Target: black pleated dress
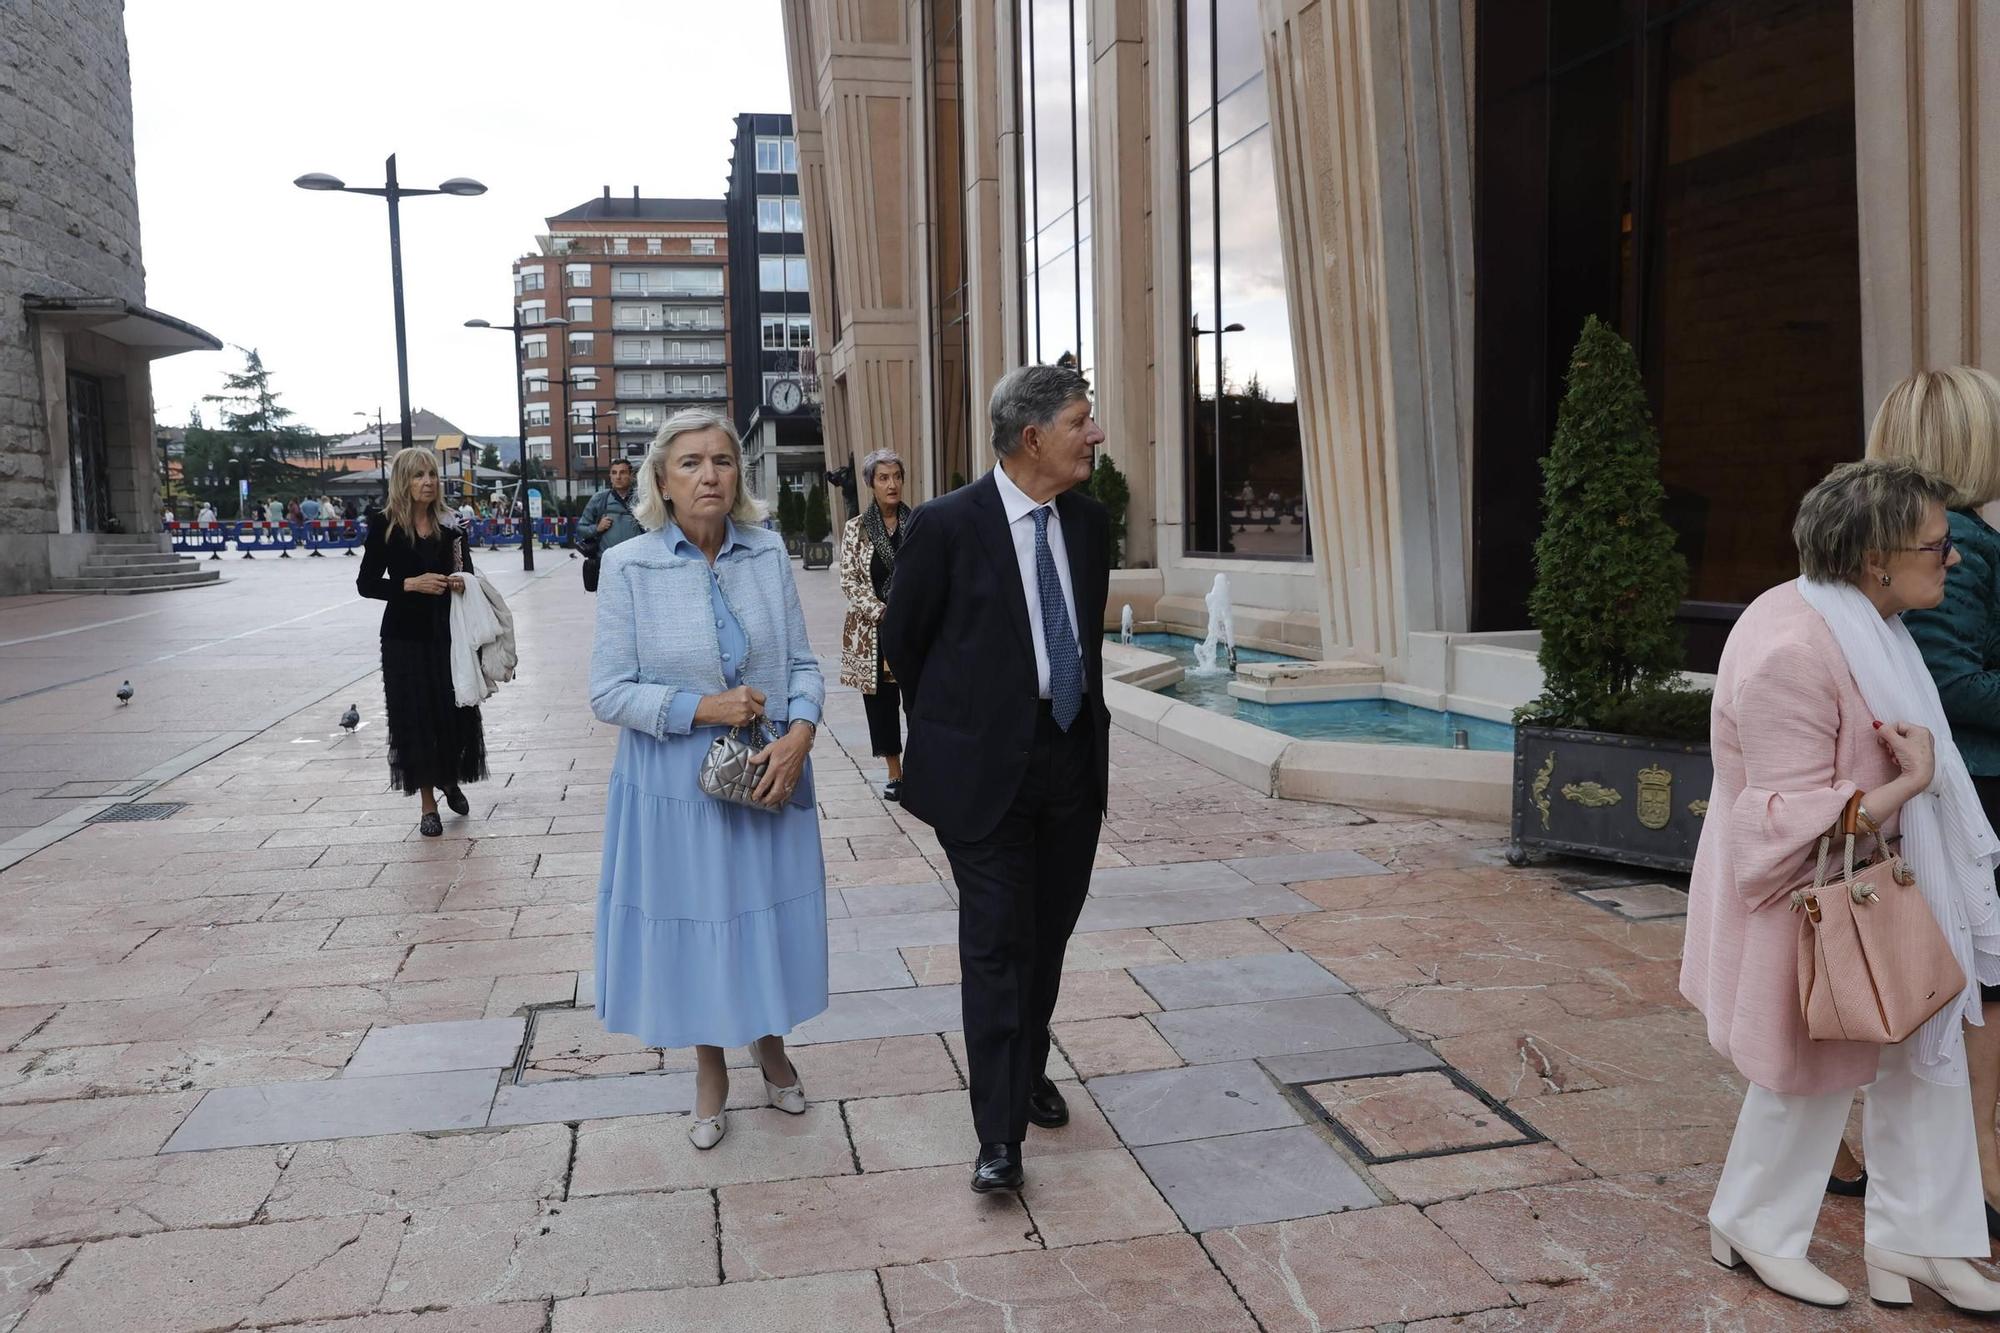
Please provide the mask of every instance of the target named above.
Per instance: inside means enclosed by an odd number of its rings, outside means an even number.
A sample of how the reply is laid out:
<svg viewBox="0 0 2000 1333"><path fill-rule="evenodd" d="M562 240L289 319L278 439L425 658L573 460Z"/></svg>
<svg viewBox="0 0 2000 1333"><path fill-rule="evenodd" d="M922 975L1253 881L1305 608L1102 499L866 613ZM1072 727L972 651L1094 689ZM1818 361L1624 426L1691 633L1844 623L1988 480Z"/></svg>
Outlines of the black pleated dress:
<svg viewBox="0 0 2000 1333"><path fill-rule="evenodd" d="M437 595L406 592L404 580L423 573L474 572L464 532L442 525L427 539L399 529L393 537L386 536L388 519L377 510L367 514L368 532L357 587L362 596L385 601L381 630L381 658L391 783L409 795L425 787L441 789L478 781L487 775L480 708L456 705L450 666L450 613L452 593Z"/></svg>

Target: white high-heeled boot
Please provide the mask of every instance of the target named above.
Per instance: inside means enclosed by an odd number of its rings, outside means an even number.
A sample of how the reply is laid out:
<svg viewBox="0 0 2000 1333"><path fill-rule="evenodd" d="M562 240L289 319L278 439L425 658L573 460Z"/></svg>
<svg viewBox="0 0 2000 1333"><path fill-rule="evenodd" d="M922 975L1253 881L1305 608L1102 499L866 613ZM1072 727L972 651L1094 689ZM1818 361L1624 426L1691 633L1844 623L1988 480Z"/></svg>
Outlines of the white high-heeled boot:
<svg viewBox="0 0 2000 1333"><path fill-rule="evenodd" d="M1847 1289L1804 1258L1784 1258L1759 1254L1742 1248L1712 1226L1711 1230L1712 1254L1716 1262L1727 1268L1747 1264L1759 1279L1773 1290L1806 1303L1829 1307L1844 1306L1850 1298Z"/></svg>
<svg viewBox="0 0 2000 1333"><path fill-rule="evenodd" d="M2000 1312L2000 1284L1988 1279L1963 1258L1937 1258L1908 1255L1867 1245L1863 1246L1871 1299L1879 1304L1900 1306L1912 1304L1911 1281L1926 1287L1957 1308L1971 1312Z"/></svg>

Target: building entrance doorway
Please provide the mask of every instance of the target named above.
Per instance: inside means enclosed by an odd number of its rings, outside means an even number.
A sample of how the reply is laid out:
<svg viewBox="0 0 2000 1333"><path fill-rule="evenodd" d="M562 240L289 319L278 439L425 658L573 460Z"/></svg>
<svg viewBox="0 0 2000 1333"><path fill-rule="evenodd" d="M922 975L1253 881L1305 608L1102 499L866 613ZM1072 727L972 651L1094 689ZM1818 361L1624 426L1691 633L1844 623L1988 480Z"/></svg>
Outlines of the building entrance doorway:
<svg viewBox="0 0 2000 1333"><path fill-rule="evenodd" d="M102 532L111 513L109 477L101 381L93 377L73 372L67 374L68 424L73 529L78 532Z"/></svg>

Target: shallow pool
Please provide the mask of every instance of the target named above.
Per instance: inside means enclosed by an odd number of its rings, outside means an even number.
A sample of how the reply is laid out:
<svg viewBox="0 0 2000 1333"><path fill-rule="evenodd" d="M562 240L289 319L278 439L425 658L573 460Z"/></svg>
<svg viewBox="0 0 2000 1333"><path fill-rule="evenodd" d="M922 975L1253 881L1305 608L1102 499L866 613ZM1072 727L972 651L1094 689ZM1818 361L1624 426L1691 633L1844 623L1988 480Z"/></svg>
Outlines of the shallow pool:
<svg viewBox="0 0 2000 1333"><path fill-rule="evenodd" d="M1228 693L1229 673L1220 670L1209 676L1194 676L1194 648L1199 640L1171 633L1136 633L1133 645L1174 657L1190 673L1183 681L1159 693L1296 738L1451 748L1456 730L1465 730L1471 750L1512 751L1514 730L1508 725L1448 712L1440 712L1384 699L1266 705L1239 699ZM1298 660L1281 655L1242 647L1238 652L1238 662L1274 662ZM1105 637L1115 643L1115 632Z"/></svg>

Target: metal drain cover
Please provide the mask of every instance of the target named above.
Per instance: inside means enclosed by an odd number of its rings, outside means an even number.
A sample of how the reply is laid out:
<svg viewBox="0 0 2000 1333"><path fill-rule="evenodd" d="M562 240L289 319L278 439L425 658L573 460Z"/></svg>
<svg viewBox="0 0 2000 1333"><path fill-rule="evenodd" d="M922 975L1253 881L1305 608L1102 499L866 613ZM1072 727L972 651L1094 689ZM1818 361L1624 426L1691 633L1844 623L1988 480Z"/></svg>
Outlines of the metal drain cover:
<svg viewBox="0 0 2000 1333"><path fill-rule="evenodd" d="M85 823L112 822L132 822L168 819L186 806L186 802L163 802L159 803L124 803L111 806L88 817Z"/></svg>

